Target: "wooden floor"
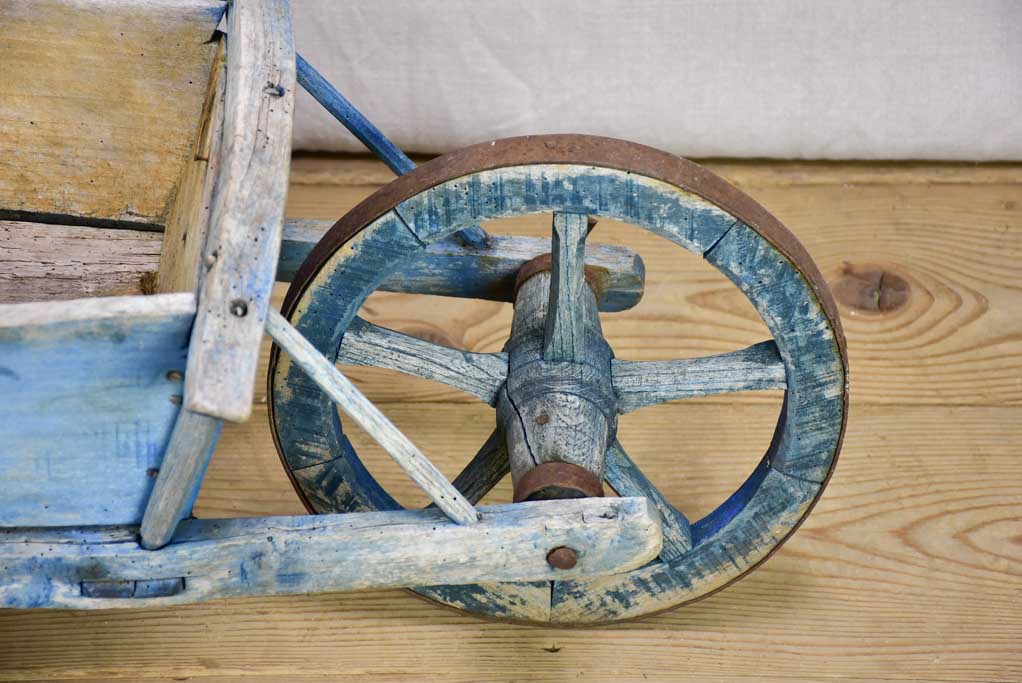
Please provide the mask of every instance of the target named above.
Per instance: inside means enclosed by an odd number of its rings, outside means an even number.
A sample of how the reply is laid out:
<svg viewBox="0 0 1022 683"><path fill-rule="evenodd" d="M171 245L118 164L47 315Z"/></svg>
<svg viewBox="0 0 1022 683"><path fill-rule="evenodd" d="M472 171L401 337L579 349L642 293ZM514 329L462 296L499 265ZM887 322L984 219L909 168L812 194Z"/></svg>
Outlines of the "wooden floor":
<svg viewBox="0 0 1022 683"><path fill-rule="evenodd" d="M1022 166L709 163L776 214L804 243L837 293L849 342L852 408L843 454L830 486L803 528L765 566L733 587L696 605L636 622L586 630L561 630L484 622L396 591L223 601L171 609L103 612L0 611L0 680L84 679L358 681L824 681L1022 681ZM704 514L739 484L765 449L780 404L777 394L691 400L641 411L623 418L620 440L648 474L690 517ZM633 311L603 316L607 334L619 358L668 358L737 349L769 336L739 292L703 262L654 237L607 223L598 226L592 240L631 244L644 256L649 277L645 299ZM350 373L391 418L450 475L457 471L493 428L492 410L443 387L376 371ZM269 437L263 395L250 424L226 427L198 505L199 516L300 513ZM474 350L497 350L509 332L510 308L502 304L378 294L367 303L366 316L390 326ZM295 163L289 211L292 217L336 218L390 177L381 165L362 160L300 159ZM137 290L137 271L154 263L159 236L122 233L132 266L111 270L110 291ZM79 285L52 283L75 264L21 271L20 283L0 281L7 290L55 297ZM424 500L378 450L359 437L355 445L369 456L370 468L405 503ZM17 241L15 228L0 226L9 262L41 250L40 242ZM527 234L545 234L543 220L525 220L511 226ZM507 498L506 485L490 499Z"/></svg>

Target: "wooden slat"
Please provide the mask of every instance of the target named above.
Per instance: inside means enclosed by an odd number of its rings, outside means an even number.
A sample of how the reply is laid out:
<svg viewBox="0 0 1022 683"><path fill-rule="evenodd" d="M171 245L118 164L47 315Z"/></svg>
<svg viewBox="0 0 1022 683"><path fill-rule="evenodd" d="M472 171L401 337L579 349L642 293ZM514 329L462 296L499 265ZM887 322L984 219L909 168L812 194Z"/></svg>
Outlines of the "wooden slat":
<svg viewBox="0 0 1022 683"><path fill-rule="evenodd" d="M0 5L0 61L4 66L0 85L0 214L36 214L126 224L162 224L196 137L215 47L210 41L226 3L219 0L114 0L99 6L87 0L13 0Z"/></svg>
<svg viewBox="0 0 1022 683"><path fill-rule="evenodd" d="M145 297L123 297L0 306L0 395L0 466L0 527L114 524L132 524L140 520L180 404L181 379L195 304L192 293Z"/></svg>
<svg viewBox="0 0 1022 683"><path fill-rule="evenodd" d="M151 289L159 263L161 243L159 232L52 225L13 221L0 221L0 303L9 303L102 296L142 294L144 289Z"/></svg>
<svg viewBox="0 0 1022 683"><path fill-rule="evenodd" d="M290 11L287 0L248 0L232 5L228 13L227 76L224 111L223 156L217 178L206 254L211 264L204 276L188 361L188 380L185 390L185 407L190 411L239 422L248 418L251 409L259 347L278 258L289 167L294 89L294 51Z"/></svg>
<svg viewBox="0 0 1022 683"><path fill-rule="evenodd" d="M387 278L379 287L383 291L430 294L509 302L513 300L517 273L526 262L551 251L551 240L517 236L490 236L485 248L469 248L447 241L431 244L398 274ZM621 246L589 243L586 250L586 263L600 279L598 302L601 311L609 312L625 310L635 305L642 297L644 282L643 260L634 252ZM277 280L291 282L301 263L334 222L310 220L290 219L285 222Z"/></svg>
<svg viewBox="0 0 1022 683"><path fill-rule="evenodd" d="M724 393L786 388L785 369L774 342L769 340L732 353L706 357L665 361L612 361L614 388L619 398L619 411L625 413L646 406L672 400Z"/></svg>
<svg viewBox="0 0 1022 683"><path fill-rule="evenodd" d="M0 560L5 568L5 581L0 587L0 606L102 608L178 604L238 595L285 594L411 586L419 582L464 584L483 576L492 581L529 581L596 576L628 570L650 561L660 549L660 520L644 497L546 502L488 507L480 511L480 522L466 527L450 523L439 511L404 511L341 515L183 521L172 543L159 551L146 551L135 542L135 527L114 527L80 531L25 529L0 530ZM561 546L578 548L579 562L571 569L556 569L546 562L547 552ZM154 598L135 587L131 598L121 597L125 582L156 584L142 589L164 593ZM83 591L83 581L102 590L104 582L114 591ZM41 574L48 578L43 588L37 581Z"/></svg>
<svg viewBox="0 0 1022 683"><path fill-rule="evenodd" d="M507 353L476 354L444 346L392 331L356 318L345 333L337 359L340 364L386 368L448 385L475 396L491 405L495 405L497 392L507 377Z"/></svg>
<svg viewBox="0 0 1022 683"><path fill-rule="evenodd" d="M139 533L141 547L152 550L163 547L171 538L180 520L189 515L206 470L222 425L221 420L183 410L178 413L164 452L161 467L141 521Z"/></svg>
<svg viewBox="0 0 1022 683"><path fill-rule="evenodd" d="M426 493L437 506L455 522L468 525L478 523L478 513L408 438L404 435L344 376L276 310L270 309L267 316L266 329L275 342L344 413L371 435Z"/></svg>

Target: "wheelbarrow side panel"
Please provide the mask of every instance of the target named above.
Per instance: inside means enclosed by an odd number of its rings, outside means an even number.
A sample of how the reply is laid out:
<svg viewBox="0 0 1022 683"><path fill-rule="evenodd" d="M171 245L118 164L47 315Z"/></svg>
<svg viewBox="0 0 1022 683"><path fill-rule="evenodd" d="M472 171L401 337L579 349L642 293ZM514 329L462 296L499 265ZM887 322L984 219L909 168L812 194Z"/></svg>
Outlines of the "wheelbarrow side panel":
<svg viewBox="0 0 1022 683"><path fill-rule="evenodd" d="M170 433L181 406L182 380L195 306L192 294L183 293L140 297L122 297L0 306L0 527L80 526L139 523L159 469Z"/></svg>

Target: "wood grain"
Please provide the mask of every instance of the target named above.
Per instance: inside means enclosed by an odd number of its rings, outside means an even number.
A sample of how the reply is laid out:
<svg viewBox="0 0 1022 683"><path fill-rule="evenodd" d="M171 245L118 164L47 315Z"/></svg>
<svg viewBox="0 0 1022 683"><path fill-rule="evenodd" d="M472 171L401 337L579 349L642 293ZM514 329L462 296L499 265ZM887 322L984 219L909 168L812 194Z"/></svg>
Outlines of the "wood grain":
<svg viewBox="0 0 1022 683"><path fill-rule="evenodd" d="M278 261L291 151L291 135L295 80L295 63L290 4L285 0L250 0L230 5L227 15L226 75L222 151L213 197L198 309L190 347L184 401L185 409L227 420L244 421L249 417L259 345Z"/></svg>
<svg viewBox="0 0 1022 683"><path fill-rule="evenodd" d="M852 297L841 305L851 358L852 410L841 461L822 501L793 539L761 569L729 589L682 610L631 623L586 630L537 629L477 621L399 591L268 599L242 599L169 609L109 613L0 611L0 680L169 680L186 677L217 683L247 679L314 681L669 681L681 676L708 681L1017 681L1022 679L1022 539L1022 464L1017 455L1022 438L1022 318L1018 304L1022 242L1022 165L713 162L706 165L739 184L798 234L833 286L846 276L862 283L871 269L899 275L912 286L904 306L874 311ZM778 392L698 398L644 409L621 417L619 440L657 487L693 521L705 514L746 477L769 440L780 404ZM635 247L646 260L649 290L634 311L603 316L604 329L622 359L667 359L737 350L770 336L740 294L711 268L660 240L643 243L641 233L602 221L591 239ZM350 367L348 375L451 478L493 433L493 409L436 384ZM226 426L195 511L202 517L302 513L270 441L261 386L250 423ZM378 324L477 351L499 351L511 323L509 305L384 294L372 296L361 314ZM295 162L288 205L291 216L333 220L393 175L378 161L313 158ZM405 505L426 504L425 497L372 441L354 429L348 434L376 477ZM520 234L547 236L549 222L519 221ZM510 501L509 476L483 502Z"/></svg>
<svg viewBox="0 0 1022 683"><path fill-rule="evenodd" d="M0 81L0 210L23 212L132 224L162 224L195 139L216 44L209 42L226 5L222 0L155 1L117 0L99 5L92 0L13 0L0 6L0 59L3 65Z"/></svg>
<svg viewBox="0 0 1022 683"><path fill-rule="evenodd" d="M159 233L136 230L92 228L0 220L0 303L6 303L141 294L145 279L153 281L159 264L161 239Z"/></svg>
<svg viewBox="0 0 1022 683"><path fill-rule="evenodd" d="M804 243L837 295L849 344L852 387L856 403L889 404L1022 405L1022 319L1015 306L1022 289L1019 264L1022 259L1022 177L1003 167L937 167L929 177L919 170L909 183L879 174L875 183L863 165L852 164L844 174L827 164L823 180L803 181L812 165L786 179L784 164L707 164L713 170L735 169L743 188L778 217ZM662 360L734 351L771 337L742 294L707 264L660 239L609 221L601 221L590 240L633 247L646 262L647 286L643 299L633 310L603 316L604 331L618 358L629 360ZM404 297L381 293L369 298L367 320L405 332L423 335L474 351L498 351L506 338L511 308L494 303ZM318 218L340 215L374 188L361 185L331 185L321 159L296 163L296 182L289 198L289 213ZM904 305L882 312L842 292L841 283L870 271L889 272L910 284ZM374 378L373 400L396 401L470 400L430 384L387 380L364 371L354 377ZM484 226L494 235L509 231L539 237L548 234L545 218L500 221ZM693 400L709 402L766 400L754 393Z"/></svg>
<svg viewBox="0 0 1022 683"><path fill-rule="evenodd" d="M191 157L187 161L170 206L164 228L157 290L163 292L184 291L197 292L204 267L203 262L213 200L213 193L221 160L222 136L226 74L225 38L221 35L218 40L199 128L193 145Z"/></svg>
<svg viewBox="0 0 1022 683"><path fill-rule="evenodd" d="M271 677L332 675L343 680L413 680L424 672L451 680L650 680L683 670L693 679L757 679L764 669L780 679L992 680L1013 681L1022 676L1022 659L1017 646L1022 627L1018 606L1022 546L1017 539L1022 473L1015 446L1022 437L1016 409L1000 407L860 407L851 423L842 461L831 487L804 527L765 567L730 589L686 609L632 623L591 630L540 629L480 622L397 592L237 600L161 610L97 613L0 611L0 670L5 679L58 677L237 676L252 672ZM752 467L777 415L766 405L738 405L730 407L684 404L649 407L658 430L623 416L621 441L660 488L691 515L720 499ZM300 511L267 441L266 424L259 414L249 426L227 425L196 511L202 516ZM460 463L487 437L486 406L391 406L390 417L426 448L445 445L441 469ZM960 466L963 451L972 454L967 471ZM684 444L683 452L663 447L665 443ZM740 420L745 430L729 428Z"/></svg>
<svg viewBox="0 0 1022 683"><path fill-rule="evenodd" d="M180 405L181 375L196 302L192 294L182 293L143 297L117 297L60 302L9 304L0 306L0 419L4 436L0 443L0 527L135 524L140 520Z"/></svg>
<svg viewBox="0 0 1022 683"><path fill-rule="evenodd" d="M225 597L300 594L416 586L419 581L429 584L466 584L483 575L491 581L548 581L555 578L608 575L639 567L655 557L660 550L660 521L648 500L639 496L505 504L480 508L478 523L466 526L452 523L438 510L393 511L364 514L277 516L242 519L191 519L182 521L171 543L155 553L138 546L136 526L108 526L78 531L70 541L66 530L0 529L0 559L6 571L0 590L0 606L28 608L45 607L112 609L119 607L165 607ZM566 546L580 550L574 567L558 568L546 561L551 549Z"/></svg>

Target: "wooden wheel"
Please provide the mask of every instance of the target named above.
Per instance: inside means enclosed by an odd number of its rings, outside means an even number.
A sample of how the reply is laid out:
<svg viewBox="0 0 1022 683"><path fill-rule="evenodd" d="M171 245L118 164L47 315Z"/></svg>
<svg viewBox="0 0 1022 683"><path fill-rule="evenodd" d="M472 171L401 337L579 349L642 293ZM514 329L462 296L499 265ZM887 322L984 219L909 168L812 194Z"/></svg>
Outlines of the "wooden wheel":
<svg viewBox="0 0 1022 683"><path fill-rule="evenodd" d="M416 592L443 603L491 617L556 624L593 623L638 617L705 597L756 568L798 527L822 491L837 459L847 414L847 357L836 309L818 270L796 239L758 204L703 168L657 150L617 140L565 135L517 138L478 145L429 162L381 189L342 218L316 247L297 273L281 312L324 355L339 362L386 367L442 382L477 396L497 408L497 429L454 482L468 501L476 502L511 470L516 500L599 495L604 481L621 495L644 495L653 501L663 518L664 542L659 559L629 573L582 581L423 587ZM601 278L582 264L588 217L607 217L652 231L706 258L748 295L775 339L722 356L650 362L616 360L601 332L596 303ZM482 221L533 213L553 213L552 255L529 262L519 273L512 332L504 353L470 353L443 347L370 324L355 316L368 294L430 244ZM641 473L615 438L618 414L685 396L784 387L785 401L771 444L747 480L709 515L691 523ZM320 513L394 509L399 505L368 472L349 443L331 400L283 356L273 353L269 375L271 426L283 462L309 510Z"/></svg>

